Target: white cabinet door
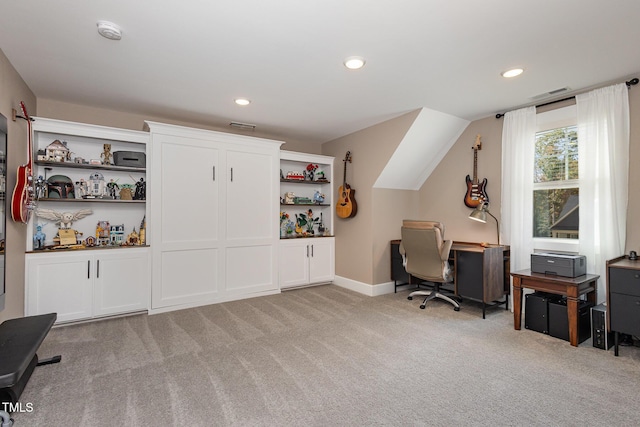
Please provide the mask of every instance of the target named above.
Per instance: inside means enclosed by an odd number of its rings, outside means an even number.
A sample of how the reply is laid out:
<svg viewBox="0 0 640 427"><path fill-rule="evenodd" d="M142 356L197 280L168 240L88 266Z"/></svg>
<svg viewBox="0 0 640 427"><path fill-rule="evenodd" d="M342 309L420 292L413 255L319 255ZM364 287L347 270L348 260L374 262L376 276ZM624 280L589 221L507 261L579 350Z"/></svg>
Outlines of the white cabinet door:
<svg viewBox="0 0 640 427"><path fill-rule="evenodd" d="M128 249L120 251L107 251L95 255L94 316L100 316L138 311L147 309L150 289L150 268L148 251L145 247L140 249Z"/></svg>
<svg viewBox="0 0 640 427"><path fill-rule="evenodd" d="M333 280L335 275L334 271L335 267L334 262L335 258L334 254L335 240L334 238L319 238L317 239L313 239L309 242L310 246L309 269L309 283L315 283L328 282Z"/></svg>
<svg viewBox="0 0 640 427"><path fill-rule="evenodd" d="M57 312L57 322L62 322L90 318L92 314L93 302L93 295L92 258L86 254L53 254L35 255L27 254L26 259L26 316Z"/></svg>
<svg viewBox="0 0 640 427"><path fill-rule="evenodd" d="M309 252L309 247L305 239L293 239L289 240L282 240L280 243L280 256L279 279L280 287L284 288L302 285L309 283L309 264L308 260Z"/></svg>
<svg viewBox="0 0 640 427"><path fill-rule="evenodd" d="M156 228L160 231L153 243L153 274L152 309L176 305L210 301L214 300L219 291L220 271L220 183L225 181L225 171L219 163L220 150L209 141L200 138L158 134L152 138L155 145L153 176L156 185L154 202L159 204L160 212L156 213Z"/></svg>
<svg viewBox="0 0 640 427"><path fill-rule="evenodd" d="M278 290L277 261L278 257L277 238L277 226L278 206L277 187L278 177L276 170L278 163L277 151L272 148L266 149L249 146L227 147L225 155L228 178L226 184L226 198L224 215L226 219L225 264L225 291L228 296Z"/></svg>
<svg viewBox="0 0 640 427"><path fill-rule="evenodd" d="M278 175L276 169L278 159L273 151L260 150L256 152L243 151L235 148L226 151L226 166L228 175L226 197L226 225L225 229L227 240L231 242L241 240L270 239L274 237L277 214L277 205L278 199L274 197L280 190L275 188Z"/></svg>
<svg viewBox="0 0 640 427"><path fill-rule="evenodd" d="M219 207L219 183L224 174L219 165L219 150L203 140L192 138L169 136L162 136L159 149L155 148L159 163L153 173L158 173L161 187L160 215L161 241L162 249L184 249L210 247L219 239L218 215ZM158 139L154 138L154 144Z"/></svg>
<svg viewBox="0 0 640 427"><path fill-rule="evenodd" d="M293 287L308 284L328 282L334 280L334 254L335 238L313 238L303 239L280 240L280 255L279 282L281 288Z"/></svg>

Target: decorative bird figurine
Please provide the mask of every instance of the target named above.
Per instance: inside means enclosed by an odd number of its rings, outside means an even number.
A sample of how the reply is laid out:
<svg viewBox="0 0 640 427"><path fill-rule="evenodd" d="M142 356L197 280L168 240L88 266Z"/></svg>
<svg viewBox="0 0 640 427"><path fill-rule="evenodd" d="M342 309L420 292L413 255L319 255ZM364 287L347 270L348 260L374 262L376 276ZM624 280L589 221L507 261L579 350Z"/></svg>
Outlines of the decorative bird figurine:
<svg viewBox="0 0 640 427"><path fill-rule="evenodd" d="M82 209L78 211L74 212L60 212L50 209L42 209L40 208L35 211L36 215L42 218L48 219L58 224L60 229L71 229L72 223L77 220L81 219L93 213L91 209Z"/></svg>

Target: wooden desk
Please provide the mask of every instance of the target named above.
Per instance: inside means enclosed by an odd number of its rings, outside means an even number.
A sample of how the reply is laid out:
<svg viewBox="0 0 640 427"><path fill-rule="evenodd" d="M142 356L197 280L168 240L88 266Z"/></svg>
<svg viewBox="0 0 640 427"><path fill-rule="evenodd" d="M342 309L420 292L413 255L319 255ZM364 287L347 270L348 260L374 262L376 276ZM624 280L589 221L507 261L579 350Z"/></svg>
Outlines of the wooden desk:
<svg viewBox="0 0 640 427"><path fill-rule="evenodd" d="M591 302L595 305L597 292L597 280L600 276L589 274L573 278L563 277L543 274L539 273L532 273L530 269L520 271L511 273L513 280L514 330L521 330L522 292L523 287L543 292L566 296L567 300L567 310L569 333L569 340L572 346L577 346L579 338L578 311L580 296L586 294L587 300Z"/></svg>
<svg viewBox="0 0 640 427"><path fill-rule="evenodd" d="M453 242L449 259L454 275L454 292L456 296L471 299L482 303L483 320L485 316L486 307L504 304L508 310L508 297L510 289L509 282L509 273L510 247L503 245L483 245L479 243L461 242ZM404 270L398 248L401 240L391 240L391 274L396 288L401 285L417 283Z"/></svg>

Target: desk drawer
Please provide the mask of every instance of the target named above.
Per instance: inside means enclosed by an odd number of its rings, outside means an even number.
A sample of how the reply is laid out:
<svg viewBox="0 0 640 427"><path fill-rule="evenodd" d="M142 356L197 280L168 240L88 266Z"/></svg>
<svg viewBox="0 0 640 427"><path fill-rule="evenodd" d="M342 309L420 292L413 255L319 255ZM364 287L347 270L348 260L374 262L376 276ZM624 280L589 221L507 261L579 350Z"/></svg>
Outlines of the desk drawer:
<svg viewBox="0 0 640 427"><path fill-rule="evenodd" d="M640 336L640 296L633 296L616 293L610 293L610 300L611 330L617 332Z"/></svg>
<svg viewBox="0 0 640 427"><path fill-rule="evenodd" d="M640 270L635 270L623 268L609 268L609 291L613 293L621 293L629 295L640 296Z"/></svg>

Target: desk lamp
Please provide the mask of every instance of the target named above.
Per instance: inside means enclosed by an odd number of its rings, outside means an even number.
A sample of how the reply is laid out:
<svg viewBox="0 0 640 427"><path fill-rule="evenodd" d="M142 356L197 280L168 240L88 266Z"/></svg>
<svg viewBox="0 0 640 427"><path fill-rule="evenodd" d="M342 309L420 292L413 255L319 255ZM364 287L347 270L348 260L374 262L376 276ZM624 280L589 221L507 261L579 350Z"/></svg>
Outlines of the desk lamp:
<svg viewBox="0 0 640 427"><path fill-rule="evenodd" d="M482 202L473 210L469 216L470 219L483 223L487 223L487 213L496 221L497 233L497 242L499 246L499 223L496 217L489 212L488 207L488 203Z"/></svg>

